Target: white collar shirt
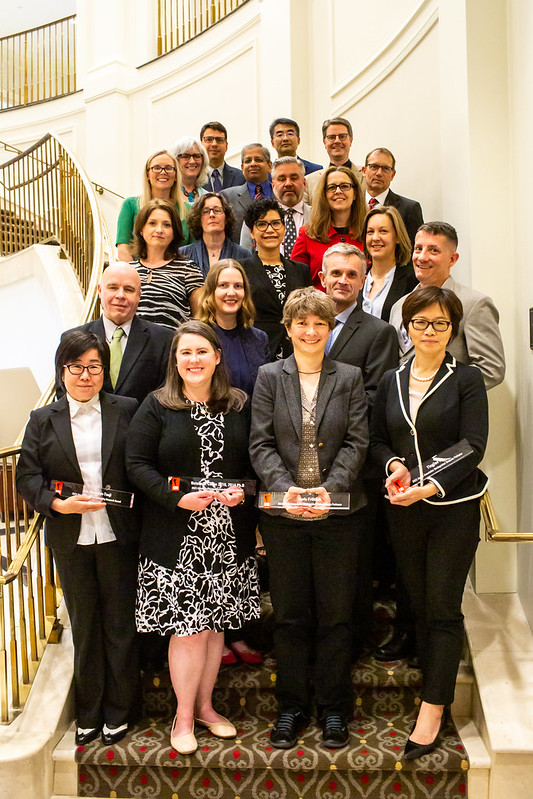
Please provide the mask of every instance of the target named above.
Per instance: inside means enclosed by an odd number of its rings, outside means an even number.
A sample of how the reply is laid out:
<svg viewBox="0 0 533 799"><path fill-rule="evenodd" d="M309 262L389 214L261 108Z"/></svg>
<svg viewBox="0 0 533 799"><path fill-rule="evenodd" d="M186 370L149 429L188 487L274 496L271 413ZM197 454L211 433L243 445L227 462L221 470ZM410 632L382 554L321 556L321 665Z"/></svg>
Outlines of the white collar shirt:
<svg viewBox="0 0 533 799"><path fill-rule="evenodd" d="M370 298L370 292L373 285L374 279L370 271L367 275L363 287L363 301L362 306L364 311L378 318L381 318L384 304L394 277L396 267L393 267L387 274L383 285L379 292L372 298Z"/></svg>
<svg viewBox="0 0 533 799"><path fill-rule="evenodd" d="M102 319L107 343L110 345L112 340L114 331L119 327L125 332L120 341L123 355L127 344L131 329L132 319L118 326L104 315L102 315Z"/></svg>

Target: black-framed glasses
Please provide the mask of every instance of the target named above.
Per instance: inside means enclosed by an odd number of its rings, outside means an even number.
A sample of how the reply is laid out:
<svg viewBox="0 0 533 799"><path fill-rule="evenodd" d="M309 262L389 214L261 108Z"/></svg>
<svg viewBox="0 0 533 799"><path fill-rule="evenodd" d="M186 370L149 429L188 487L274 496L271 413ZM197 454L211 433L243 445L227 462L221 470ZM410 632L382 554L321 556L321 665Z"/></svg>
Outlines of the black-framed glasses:
<svg viewBox="0 0 533 799"><path fill-rule="evenodd" d="M202 141L207 143L211 143L222 144L226 142L226 138L222 136L213 136L209 135L203 137Z"/></svg>
<svg viewBox="0 0 533 799"><path fill-rule="evenodd" d="M267 230L269 226L274 230L279 230L284 224L281 219L275 219L270 221L264 220L258 220L255 224L255 226L258 230L263 232Z"/></svg>
<svg viewBox="0 0 533 799"><path fill-rule="evenodd" d="M103 372L104 366L101 364L91 364L87 366L80 364L73 363L75 364L65 364L64 367L73 375L77 376L82 375L86 370L90 376L95 376L99 375Z"/></svg>
<svg viewBox="0 0 533 799"><path fill-rule="evenodd" d="M328 184L326 187L326 194L335 194L338 189L345 194L350 190L354 189L354 185L348 182L344 182L339 184Z"/></svg>
<svg viewBox="0 0 533 799"><path fill-rule="evenodd" d="M346 141L349 137L349 133L341 133L339 134L328 134L324 137L329 143L333 143L336 139L338 139L342 142Z"/></svg>
<svg viewBox="0 0 533 799"><path fill-rule="evenodd" d="M423 318L412 318L409 323L416 331L425 331L430 325L435 332L446 332L452 323L450 320L439 319L431 321Z"/></svg>
<svg viewBox="0 0 533 799"><path fill-rule="evenodd" d="M176 172L176 168L170 165L164 166L159 165L155 165L148 168L156 174L159 174L163 172L166 174L172 174Z"/></svg>
<svg viewBox="0 0 533 799"><path fill-rule="evenodd" d="M201 215L204 216L208 216L211 214L217 215L217 216L225 213L223 208L219 207L212 208L208 208L204 207L202 210Z"/></svg>
<svg viewBox="0 0 533 799"><path fill-rule="evenodd" d="M178 155L178 159L180 159L184 161L194 160L196 162L201 162L203 158L202 154L201 154L183 153L185 154L180 154Z"/></svg>
<svg viewBox="0 0 533 799"><path fill-rule="evenodd" d="M382 172L387 174L395 170L394 168L388 165L374 164L366 164L366 168L372 172L377 172L378 170L382 170Z"/></svg>

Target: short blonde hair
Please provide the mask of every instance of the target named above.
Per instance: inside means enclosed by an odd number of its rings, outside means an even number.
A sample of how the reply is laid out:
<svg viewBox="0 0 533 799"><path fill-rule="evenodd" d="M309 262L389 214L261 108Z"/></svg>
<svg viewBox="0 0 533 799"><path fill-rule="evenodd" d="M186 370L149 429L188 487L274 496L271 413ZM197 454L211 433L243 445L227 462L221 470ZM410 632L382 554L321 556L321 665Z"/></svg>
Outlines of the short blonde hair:
<svg viewBox="0 0 533 799"><path fill-rule="evenodd" d="M302 319L309 315L314 315L328 324L331 331L335 327L336 307L334 301L323 292L311 286L293 290L289 295L284 307L282 322L284 326L288 328L295 319Z"/></svg>

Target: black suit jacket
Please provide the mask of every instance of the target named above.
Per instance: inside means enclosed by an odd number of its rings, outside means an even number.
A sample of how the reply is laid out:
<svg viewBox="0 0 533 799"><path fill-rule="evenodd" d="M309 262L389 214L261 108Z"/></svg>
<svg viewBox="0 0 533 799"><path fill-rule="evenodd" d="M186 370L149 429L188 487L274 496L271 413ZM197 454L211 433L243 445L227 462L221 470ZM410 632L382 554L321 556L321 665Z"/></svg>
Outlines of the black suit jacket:
<svg viewBox="0 0 533 799"><path fill-rule="evenodd" d="M50 505L57 494L49 488L51 480L60 480L79 484L83 482L74 445L68 401L65 395L58 401L32 412L23 439L17 470L17 488L26 501L36 510L47 517L46 530L46 543L54 550L69 553L75 548L79 536L81 521L81 514L62 515L51 510ZM102 417L102 442L101 449L103 485L119 490L132 491L132 487L127 478L125 462L125 446L129 424L138 406L137 400L125 397L118 397L101 391L100 398ZM127 509L108 506L107 510L112 529L119 543L126 544L135 542L139 535L138 502L133 508Z"/></svg>
<svg viewBox="0 0 533 799"><path fill-rule="evenodd" d="M331 360L325 356L319 381L315 421L321 484L329 492L351 492L350 513L364 506L366 499L359 474L365 460L368 440L367 407L361 372L358 368ZM259 370L252 400L252 424L250 438L250 454L252 465L261 481L263 491L281 492L296 484L301 445L302 407L298 369L295 358L291 356L285 360L264 365ZM280 511L271 511L271 515L279 515Z"/></svg>
<svg viewBox="0 0 533 799"><path fill-rule="evenodd" d="M329 359L340 361L361 368L369 410L371 410L378 385L384 373L398 365L399 359L397 334L395 328L383 321L363 311L359 302L346 321L329 352Z"/></svg>
<svg viewBox="0 0 533 799"><path fill-rule="evenodd" d="M389 189L384 205L390 205L396 208L399 212L403 220L412 245L414 245L415 236L419 226L424 222L420 203L395 193Z"/></svg>
<svg viewBox="0 0 533 799"><path fill-rule="evenodd" d="M246 182L243 174L241 170L224 163L222 175L222 189L230 188L230 187L242 185ZM204 184L203 188L211 192L215 191L211 178L208 178L207 182Z"/></svg>
<svg viewBox="0 0 533 799"><path fill-rule="evenodd" d="M418 281L415 275L412 264L408 264L404 266L396 266L394 277L383 305L381 319L387 322L389 321L391 310L396 301L410 292L418 285Z"/></svg>
<svg viewBox="0 0 533 799"><path fill-rule="evenodd" d="M377 391L371 420L370 435L371 454L385 477L390 460L403 459L407 468L412 469L463 439L468 441L473 450L472 454L452 464L431 480L439 487L439 494L423 501L432 504L451 504L480 496L486 488L487 478L477 467L484 454L488 433L488 407L486 391L480 370L461 363L448 353L419 406L415 422L411 418L409 398L409 376L411 360L385 375Z"/></svg>
<svg viewBox="0 0 533 799"><path fill-rule="evenodd" d="M305 264L282 257L282 262L285 268L286 278L285 300L282 304L257 253L248 259L240 261L249 279L252 293L252 299L256 309L255 326L267 333L269 340L271 358L275 359L277 353L282 347L283 357L288 357L292 352L292 345L281 322L284 303L290 293L294 289L312 285L309 267Z"/></svg>
<svg viewBox="0 0 533 799"><path fill-rule="evenodd" d="M152 391L161 386L165 379L169 353L174 331L164 326L150 322L134 316L122 361L117 383L114 390L108 378L104 383L103 389L107 392L135 398L140 403ZM105 340L105 331L103 322L101 318L72 329L95 333L100 338ZM56 382L56 393L58 398L64 395L64 385Z"/></svg>

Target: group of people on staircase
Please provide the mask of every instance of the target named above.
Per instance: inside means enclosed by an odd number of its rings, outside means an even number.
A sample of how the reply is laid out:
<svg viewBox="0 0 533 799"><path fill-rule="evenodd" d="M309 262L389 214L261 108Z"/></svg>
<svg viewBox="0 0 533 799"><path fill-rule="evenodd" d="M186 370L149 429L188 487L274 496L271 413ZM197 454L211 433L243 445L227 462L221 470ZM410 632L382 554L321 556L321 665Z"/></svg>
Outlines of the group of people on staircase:
<svg viewBox="0 0 533 799"><path fill-rule="evenodd" d="M182 755L196 752L195 724L225 739L237 736L234 724L213 708L213 691L223 658L258 663L262 656L246 643L246 626L261 615L255 546L266 547L275 629L278 715L270 734L272 747L291 748L315 711L325 748L347 747L353 704L350 672L354 656L361 653L372 608L372 544L377 521L384 514L413 624L423 681L421 706L403 756L416 758L435 749L453 697L463 638L461 598L479 536L479 501L488 481L480 468L488 436L487 390L504 379L504 361L497 312L490 298L453 281L450 272L458 257L456 231L444 221L413 226L414 200L400 208L368 201L386 197L396 164L384 147L370 152L360 173L348 159L353 132L346 119L325 121L324 142L332 163L325 169L297 159L293 120L275 120L270 137L280 148L273 166L267 149L257 143L242 148L242 182L225 189L226 164L219 158L228 134L220 123L206 123L199 139L181 138L172 154L163 149L146 161L144 198L128 197L121 211L117 241L119 260L106 268L99 281L102 317L63 334L56 355L56 401L30 415L17 468L17 487L25 499L46 518L46 540L54 556L72 626L78 745L99 737L109 746L125 737L139 706L140 632L168 638L168 664L178 706L170 731L171 746ZM306 165L318 167L306 188ZM311 210L301 201L307 189Z"/></svg>

